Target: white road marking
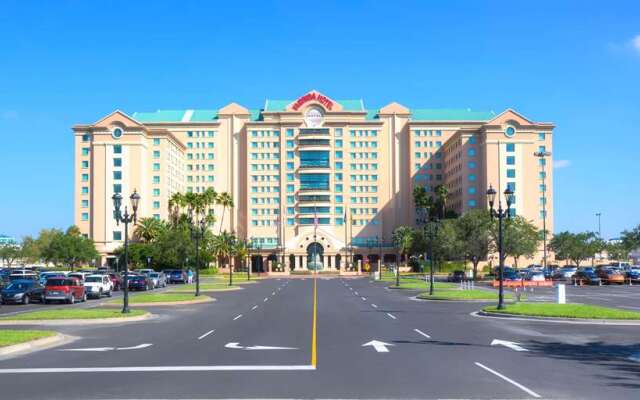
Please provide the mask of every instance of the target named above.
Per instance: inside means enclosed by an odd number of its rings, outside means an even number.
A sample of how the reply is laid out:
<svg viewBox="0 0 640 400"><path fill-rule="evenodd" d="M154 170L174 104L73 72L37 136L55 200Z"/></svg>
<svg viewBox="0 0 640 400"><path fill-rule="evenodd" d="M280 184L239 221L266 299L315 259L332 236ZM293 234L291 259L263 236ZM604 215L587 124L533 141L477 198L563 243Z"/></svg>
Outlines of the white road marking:
<svg viewBox="0 0 640 400"><path fill-rule="evenodd" d="M379 307L375 304L371 304L372 307L377 308Z"/></svg>
<svg viewBox="0 0 640 400"><path fill-rule="evenodd" d="M199 340L201 340L207 336L215 332L215 330L211 330L207 332L197 338Z"/></svg>
<svg viewBox="0 0 640 400"><path fill-rule="evenodd" d="M395 320L396 318L393 314L389 313L386 313L389 317Z"/></svg>
<svg viewBox="0 0 640 400"><path fill-rule="evenodd" d="M84 352L104 352L114 350L116 349L113 347L97 347L93 348L82 348L62 349L58 351L65 351Z"/></svg>
<svg viewBox="0 0 640 400"><path fill-rule="evenodd" d="M274 292L276 291L272 292L272 296L273 296L277 293Z"/></svg>
<svg viewBox="0 0 640 400"><path fill-rule="evenodd" d="M108 372L181 372L204 371L288 371L311 370L316 370L316 367L312 365L211 365L209 366L168 366L146 367L137 366L131 367L106 367L72 368L26 368L0 369L0 374L18 374L41 373L61 373Z"/></svg>
<svg viewBox="0 0 640 400"><path fill-rule="evenodd" d="M476 365L506 381L519 388L531 396L535 398L541 398L541 396L526 387L515 381L490 368L478 362L475 362L475 366Z"/></svg>
<svg viewBox="0 0 640 400"><path fill-rule="evenodd" d="M263 301L263 302L267 302L268 300L268 299L266 296Z"/></svg>
<svg viewBox="0 0 640 400"><path fill-rule="evenodd" d="M362 297L360 298L364 301L368 300L364 297Z"/></svg>
<svg viewBox="0 0 640 400"><path fill-rule="evenodd" d="M258 308L258 305L254 305L251 310L254 310Z"/></svg>
<svg viewBox="0 0 640 400"><path fill-rule="evenodd" d="M146 344L141 344L136 346L126 347L121 347L115 349L117 350L134 350L146 348L152 346L152 344L148 343L144 343Z"/></svg>
<svg viewBox="0 0 640 400"><path fill-rule="evenodd" d="M359 294L357 291L353 293L356 295L357 297Z"/></svg>
<svg viewBox="0 0 640 400"><path fill-rule="evenodd" d="M431 338L430 335L427 334L416 328L415 330L414 328L414 331L423 336L427 338Z"/></svg>
<svg viewBox="0 0 640 400"><path fill-rule="evenodd" d="M246 350L297 350L297 348L289 347L267 346L242 346L237 342L230 342L225 345L225 348L231 349Z"/></svg>
<svg viewBox="0 0 640 400"><path fill-rule="evenodd" d="M520 352L525 352L529 351L527 349L520 346L519 344L520 343L503 340L495 339L491 342L490 346L501 345L510 348L513 350Z"/></svg>
<svg viewBox="0 0 640 400"><path fill-rule="evenodd" d="M239 315L238 315L233 319L234 321L242 317L244 315L241 314Z"/></svg>
<svg viewBox="0 0 640 400"><path fill-rule="evenodd" d="M363 346L361 347L365 347L369 346L374 348L378 353L383 352L385 353L389 351L387 347L388 346L395 346L392 344L376 340L371 340L371 341L361 345Z"/></svg>

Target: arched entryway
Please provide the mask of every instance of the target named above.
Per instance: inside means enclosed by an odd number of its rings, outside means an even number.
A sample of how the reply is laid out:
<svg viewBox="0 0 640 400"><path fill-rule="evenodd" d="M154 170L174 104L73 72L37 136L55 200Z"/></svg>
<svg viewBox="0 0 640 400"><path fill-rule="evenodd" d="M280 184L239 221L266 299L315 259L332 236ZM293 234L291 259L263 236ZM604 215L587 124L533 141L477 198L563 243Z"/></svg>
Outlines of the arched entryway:
<svg viewBox="0 0 640 400"><path fill-rule="evenodd" d="M307 247L307 268L310 270L323 270L323 261L324 257L323 255L324 251L324 247L320 243L314 242Z"/></svg>

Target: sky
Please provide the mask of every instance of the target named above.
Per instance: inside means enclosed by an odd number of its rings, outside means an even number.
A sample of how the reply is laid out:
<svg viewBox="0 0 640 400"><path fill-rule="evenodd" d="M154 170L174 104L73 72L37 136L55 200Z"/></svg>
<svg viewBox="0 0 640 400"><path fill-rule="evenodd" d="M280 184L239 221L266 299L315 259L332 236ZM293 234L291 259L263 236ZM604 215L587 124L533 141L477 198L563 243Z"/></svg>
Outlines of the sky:
<svg viewBox="0 0 640 400"><path fill-rule="evenodd" d="M636 1L570 1L326 1L314 2L262 1L224 2L202 1L49 1L3 0L0 10L0 161L2 176L0 191L0 232L19 238L52 227L65 228L73 223L73 136L70 128L76 123L93 123L117 108L129 113L174 108L218 108L234 101L252 109L262 107L266 98L293 99L314 88L333 98L363 98L367 108L378 108L394 100L412 108L467 108L500 112L510 106L532 120L555 122L553 153L556 161L554 187L555 231L597 231L596 212L602 213L602 236L610 238L640 223L640 2Z"/></svg>

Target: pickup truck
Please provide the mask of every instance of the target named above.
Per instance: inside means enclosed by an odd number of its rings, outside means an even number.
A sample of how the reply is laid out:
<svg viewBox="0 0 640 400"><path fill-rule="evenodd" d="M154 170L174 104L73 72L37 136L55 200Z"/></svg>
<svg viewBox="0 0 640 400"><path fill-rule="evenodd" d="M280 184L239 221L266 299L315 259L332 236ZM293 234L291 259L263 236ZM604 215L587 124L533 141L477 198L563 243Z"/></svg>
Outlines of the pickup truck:
<svg viewBox="0 0 640 400"><path fill-rule="evenodd" d="M113 286L112 279L107 275L97 275L88 275L84 281L84 286L88 297L98 298L98 299L105 295L108 297L112 297Z"/></svg>

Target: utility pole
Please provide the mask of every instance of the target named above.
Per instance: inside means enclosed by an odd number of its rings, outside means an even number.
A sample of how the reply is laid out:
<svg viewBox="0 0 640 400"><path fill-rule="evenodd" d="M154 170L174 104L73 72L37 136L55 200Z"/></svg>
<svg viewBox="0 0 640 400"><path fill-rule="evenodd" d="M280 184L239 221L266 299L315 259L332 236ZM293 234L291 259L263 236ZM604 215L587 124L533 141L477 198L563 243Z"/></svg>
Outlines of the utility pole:
<svg viewBox="0 0 640 400"><path fill-rule="evenodd" d="M598 235L601 239L601 212L598 212L594 215L597 217L598 223Z"/></svg>

